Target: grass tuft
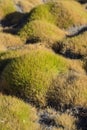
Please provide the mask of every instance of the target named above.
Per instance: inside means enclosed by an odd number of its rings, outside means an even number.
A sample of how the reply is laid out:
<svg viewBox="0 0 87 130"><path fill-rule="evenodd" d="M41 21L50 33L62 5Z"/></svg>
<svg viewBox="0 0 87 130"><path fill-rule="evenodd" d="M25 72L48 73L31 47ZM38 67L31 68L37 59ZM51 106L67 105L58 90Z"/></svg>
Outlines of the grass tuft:
<svg viewBox="0 0 87 130"><path fill-rule="evenodd" d="M39 128L39 124L34 121L37 121L38 120L35 108L34 108L30 105L25 103L21 100L17 98L9 96L7 96L0 94L0 130L26 130L30 129L31 130L38 130Z"/></svg>
<svg viewBox="0 0 87 130"><path fill-rule="evenodd" d="M46 22L45 21L35 20L36 21L32 21L28 23L20 30L19 34L21 38L24 42L31 42L29 43L38 42L42 42L53 43L58 41L65 37L65 32L60 29L56 26Z"/></svg>
<svg viewBox="0 0 87 130"><path fill-rule="evenodd" d="M73 72L66 73L68 74L60 75L55 79L54 79L52 84L48 92L48 101L51 106L57 109L58 109L59 106L63 107L68 106L66 107L73 106L78 106L82 107L87 106L87 81L86 83L87 79L86 75L84 75L71 71Z"/></svg>
<svg viewBox="0 0 87 130"><path fill-rule="evenodd" d="M48 21L50 23L52 23L56 25L61 28L67 28L73 25L87 24L87 14L83 8L79 3L74 1L75 0L72 0L72 2L69 0L61 0L60 2L60 0L56 2L51 2L40 5L33 9L29 14L29 21L35 20L39 20Z"/></svg>
<svg viewBox="0 0 87 130"><path fill-rule="evenodd" d="M52 78L56 76L60 73L66 72L68 68L67 62L66 61L63 57L59 56L58 56L52 52L45 49L43 50L37 50L39 49L30 51L30 53L24 56L14 59L7 65L2 73L2 85L0 86L4 86L1 88L3 89L19 96L27 99L31 102L33 102L38 106L39 104L44 105L45 103L45 99L47 90L49 85L50 85Z"/></svg>

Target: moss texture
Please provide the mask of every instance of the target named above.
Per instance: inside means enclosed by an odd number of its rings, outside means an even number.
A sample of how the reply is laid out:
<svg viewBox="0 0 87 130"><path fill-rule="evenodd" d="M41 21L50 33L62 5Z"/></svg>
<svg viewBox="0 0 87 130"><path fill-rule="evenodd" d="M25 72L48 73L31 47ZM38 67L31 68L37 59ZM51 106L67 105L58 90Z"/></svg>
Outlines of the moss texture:
<svg viewBox="0 0 87 130"><path fill-rule="evenodd" d="M31 130L36 130L34 129L38 130L39 128L39 127L38 123L33 122L38 119L37 118L35 107L34 109L31 105L25 103L19 99L18 99L14 97L2 95L0 93L0 130L26 130L30 129Z"/></svg>
<svg viewBox="0 0 87 130"><path fill-rule="evenodd" d="M29 54L19 58L15 59L12 60L7 66L4 70L2 76L2 85L0 86L3 86L5 90L10 91L10 93L13 93L19 95L19 96L24 98L24 97L28 99L29 101L34 102L37 106L41 103L43 106L45 103L45 99L47 90L49 85L50 85L52 78L59 74L60 73L66 72L68 68L67 62L66 61L63 57L59 56L58 56L52 52L47 50L33 50L35 51L31 51Z"/></svg>
<svg viewBox="0 0 87 130"><path fill-rule="evenodd" d="M79 3L74 1L74 0L71 2L70 0L66 1L68 0L61 0L60 2L60 0L56 2L52 2L46 3L42 5L40 5L32 10L29 15L29 21L34 20L44 20L54 24L61 28L69 28L67 27L77 24L75 25L79 24L77 25L82 24L87 24L87 14L80 4Z"/></svg>
<svg viewBox="0 0 87 130"><path fill-rule="evenodd" d="M37 20L33 20L35 21L32 21L28 23L20 30L19 34L21 38L24 42L31 42L29 43L36 42L44 42L53 43L58 41L65 37L65 32L60 29L56 26L44 21Z"/></svg>

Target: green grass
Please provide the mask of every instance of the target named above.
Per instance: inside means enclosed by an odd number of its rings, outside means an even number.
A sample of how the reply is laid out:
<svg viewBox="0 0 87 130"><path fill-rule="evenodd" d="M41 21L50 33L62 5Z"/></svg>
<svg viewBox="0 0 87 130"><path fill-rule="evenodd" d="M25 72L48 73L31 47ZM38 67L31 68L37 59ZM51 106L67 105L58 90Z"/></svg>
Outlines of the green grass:
<svg viewBox="0 0 87 130"><path fill-rule="evenodd" d="M44 4L40 5L35 8L29 13L29 17L28 21L36 20L40 20L47 21L56 25L61 28L68 28L69 26L83 24L87 24L87 14L80 4L79 3L74 1L74 0L72 2L68 0L64 0L60 1L60 0L56 2L51 2Z"/></svg>
<svg viewBox="0 0 87 130"><path fill-rule="evenodd" d="M0 94L0 130L43 130L44 127L46 130L46 126L39 124L39 120L40 120L39 114L43 113L43 114L47 112L48 114L49 112L49 119L52 119L54 121L57 126L57 127L52 126L52 130L77 130L76 127L76 122L79 120L75 118L77 117L75 117L71 115L66 112L64 113L60 113L54 110L50 109L42 110L43 111L38 111L38 114L36 110L36 109L29 104L28 104L17 98L16 97L8 96Z"/></svg>
<svg viewBox="0 0 87 130"><path fill-rule="evenodd" d="M34 108L30 105L25 103L19 99L15 98L16 97L7 96L0 94L0 130L29 130L27 129L32 130L38 130L39 128L39 127L38 123L34 122L38 120L35 108Z"/></svg>
<svg viewBox="0 0 87 130"><path fill-rule="evenodd" d="M18 95L21 97L26 98L31 102L34 102L38 107L39 103L40 105L44 105L45 103L45 98L48 87L49 86L51 82L53 77L57 76L59 73L63 73L67 71L68 67L66 60L63 57L59 56L58 56L52 52L48 50L39 49L41 50L36 49L38 50L33 50L28 54L19 58L14 59L7 65L2 74L2 83L1 85L2 89L3 89L10 92L11 93Z"/></svg>
<svg viewBox="0 0 87 130"><path fill-rule="evenodd" d="M21 39L25 42L27 41L31 43L34 42L42 42L53 43L58 41L64 38L65 36L65 32L58 28L58 27L47 22L45 21L35 20L33 21L32 21L28 23L20 30L18 34L20 35Z"/></svg>
<svg viewBox="0 0 87 130"><path fill-rule="evenodd" d="M13 59L24 55L28 53L29 53L29 47L24 49L23 47L23 49L15 50L11 50L7 51L9 50L5 51L5 47L4 49L2 45L0 49L1 49L0 53L1 51L0 56L0 74L1 74L6 65L12 60L10 59Z"/></svg>

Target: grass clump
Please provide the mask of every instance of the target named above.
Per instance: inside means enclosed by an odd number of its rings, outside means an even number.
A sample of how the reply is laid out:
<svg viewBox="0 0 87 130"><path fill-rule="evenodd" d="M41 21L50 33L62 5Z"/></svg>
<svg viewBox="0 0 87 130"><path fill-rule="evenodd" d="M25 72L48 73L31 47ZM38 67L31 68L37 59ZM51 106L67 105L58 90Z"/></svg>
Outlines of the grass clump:
<svg viewBox="0 0 87 130"><path fill-rule="evenodd" d="M0 33L0 44L2 44L7 47L18 46L22 45L23 44L20 38L20 37L14 35L1 32Z"/></svg>
<svg viewBox="0 0 87 130"><path fill-rule="evenodd" d="M59 75L56 79L54 79L52 84L48 92L48 101L50 106L51 104L51 106L56 108L57 110L59 106L63 107L68 106L66 107L75 106L80 106L82 107L87 106L87 81L86 83L87 79L86 75L80 74L72 71L71 73L70 71L68 75L68 73L63 75Z"/></svg>
<svg viewBox="0 0 87 130"><path fill-rule="evenodd" d="M68 37L63 39L60 43L54 44L53 49L58 52L58 51L62 54L68 57L74 58L78 58L85 57L87 54L87 32L85 32L77 36L71 37L70 38Z"/></svg>
<svg viewBox="0 0 87 130"><path fill-rule="evenodd" d="M36 20L44 20L54 24L61 28L68 28L69 26L83 24L87 24L87 14L80 4L77 2L73 0L72 2L69 0L61 0L60 2L60 0L56 2L52 2L46 3L42 5L40 5L33 9L29 14L29 20L27 21Z"/></svg>
<svg viewBox="0 0 87 130"><path fill-rule="evenodd" d="M53 128L51 129L54 130L77 130L77 124L76 124L78 121L78 119L69 113L65 111L66 112L62 112L56 111L53 109L51 109L47 108L47 109L40 112L39 112L41 116L40 119L41 117L40 121L41 119L41 125L47 123L48 123L49 127ZM44 120L44 117L48 117L46 118ZM42 128L44 129L44 125Z"/></svg>
<svg viewBox="0 0 87 130"><path fill-rule="evenodd" d="M1 47L0 50L1 48L0 61L0 75L3 71L3 70L9 62L13 59L24 55L29 53L29 51L30 47L24 47L26 48L22 47L24 48L20 47L22 48L15 50L11 50L7 51L9 50L5 51L4 50L2 51ZM3 47L3 49L4 49L4 48ZM32 49L31 48L31 50L32 50Z"/></svg>
<svg viewBox="0 0 87 130"><path fill-rule="evenodd" d="M34 21L32 21L28 23L20 30L19 34L23 41L32 43L33 42L42 42L53 43L57 41L62 39L63 37L64 39L65 34L66 33L54 25L51 24L44 21L36 20Z"/></svg>
<svg viewBox="0 0 87 130"><path fill-rule="evenodd" d="M18 49L10 50L6 49L5 47L4 48L2 44L0 49L1 49L0 53L1 51L0 58L0 75L3 71L3 70L6 66L11 60L19 57L25 55L30 54L28 53L32 50L39 49L44 49L44 46L41 46L45 44L44 43L40 44L42 43L39 43L34 45L32 44L20 46ZM6 50L5 52L5 48Z"/></svg>
<svg viewBox="0 0 87 130"><path fill-rule="evenodd" d="M8 96L7 96L0 94L0 130L29 130L27 129L32 130L39 130L39 126L38 123L34 122L38 120L35 108L34 109L31 105L27 104L20 100L14 97Z"/></svg>
<svg viewBox="0 0 87 130"><path fill-rule="evenodd" d="M77 130L76 125L77 120L74 116L70 115L67 113L63 113L61 114L57 114L56 118L55 119L56 123L60 126L59 127L57 130Z"/></svg>
<svg viewBox="0 0 87 130"><path fill-rule="evenodd" d="M2 83L3 89L15 94L19 95L19 96L27 99L31 102L35 103L38 107L39 104L44 105L45 103L45 98L48 87L53 77L54 77L60 73L67 71L67 66L68 66L65 59L60 56L58 56L52 52L44 49L45 50L40 50L36 49L38 50L31 50L29 54L19 58L17 58L13 60L7 65L2 74Z"/></svg>
<svg viewBox="0 0 87 130"><path fill-rule="evenodd" d="M0 18L2 18L11 13L16 11L16 9L14 5L14 2L11 0L0 0Z"/></svg>

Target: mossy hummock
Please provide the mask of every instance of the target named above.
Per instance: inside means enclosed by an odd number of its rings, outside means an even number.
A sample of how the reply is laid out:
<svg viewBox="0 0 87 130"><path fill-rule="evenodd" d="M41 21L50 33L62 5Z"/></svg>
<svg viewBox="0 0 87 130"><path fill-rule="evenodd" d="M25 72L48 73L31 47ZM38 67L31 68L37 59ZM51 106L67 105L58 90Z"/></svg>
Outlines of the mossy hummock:
<svg viewBox="0 0 87 130"><path fill-rule="evenodd" d="M23 101L15 97L7 96L0 94L0 130L29 130L27 129L34 130L38 130L39 128L39 124L33 121L37 121L38 120L36 110L35 108L28 104L23 102Z"/></svg>
<svg viewBox="0 0 87 130"><path fill-rule="evenodd" d="M7 66L4 70L2 74L2 84L3 88L11 93L15 94L23 98L27 99L31 102L34 102L38 107L38 104L45 104L45 101L46 93L51 82L53 77L57 76L59 73L63 73L67 71L68 67L66 60L63 57L59 56L58 56L52 52L47 50L34 50L30 52L30 54L24 56L19 58L13 59Z"/></svg>
<svg viewBox="0 0 87 130"><path fill-rule="evenodd" d="M29 13L29 17L28 21L36 20L40 20L44 21L44 20L48 22L56 25L61 28L67 28L74 25L87 24L87 14L81 5L77 2L73 0L72 2L69 0L61 0L60 2L60 0L56 2L52 2L46 3L42 5L40 5L35 8Z"/></svg>
<svg viewBox="0 0 87 130"><path fill-rule="evenodd" d="M23 41L29 43L37 42L41 42L54 43L64 38L65 36L65 31L62 30L56 26L45 21L37 20L33 20L35 21L32 21L26 24L19 32L20 33L18 33Z"/></svg>

